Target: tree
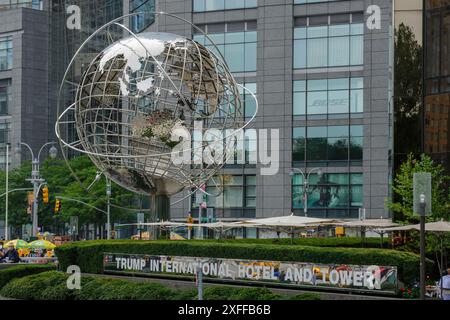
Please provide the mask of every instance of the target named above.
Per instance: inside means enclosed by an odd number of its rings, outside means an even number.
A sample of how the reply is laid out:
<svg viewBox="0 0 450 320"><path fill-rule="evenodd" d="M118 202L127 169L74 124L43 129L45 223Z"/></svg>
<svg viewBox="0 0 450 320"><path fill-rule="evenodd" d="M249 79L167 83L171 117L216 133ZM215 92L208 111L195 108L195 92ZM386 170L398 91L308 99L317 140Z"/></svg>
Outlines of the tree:
<svg viewBox="0 0 450 320"><path fill-rule="evenodd" d="M414 173L423 172L427 172L431 173L432 179L432 214L428 219L434 221L441 219L449 220L450 216L450 190L447 184L450 179L450 177L445 175L443 166L439 164L435 164L433 160L427 155L421 155L420 159L416 159L413 154L409 154L405 162L402 163L398 172L394 180L393 191L395 201L388 203L388 207L395 213L394 217L396 221L409 224L413 224L418 223L419 217L413 213L413 177Z"/></svg>
<svg viewBox="0 0 450 320"><path fill-rule="evenodd" d="M421 146L420 143L421 139L420 108L422 104L422 48L416 40L413 32L409 26L405 26L402 22L395 33L395 69L394 90L395 94L394 101L394 114L395 118L394 132L395 138L394 147L396 155L396 168L404 161L409 153L419 154Z"/></svg>
<svg viewBox="0 0 450 320"><path fill-rule="evenodd" d="M79 224L97 224L102 225L106 223L106 215L99 211L76 202L61 199L62 209L60 213L54 214L55 202L58 197L69 198L79 200L105 211L107 202L106 189L106 182L104 178L94 184L87 194L85 189L95 178L97 170L88 157L82 156L69 160L69 164L76 173L78 177L85 185L81 186L72 174L65 162L61 160L48 159L41 165L40 174L46 181L49 188L50 201L47 205L43 204L40 196L38 217L40 226L44 226L45 230L56 232L60 231L65 222L69 222L71 216L78 216ZM130 208L136 198L135 194L124 189L113 183L111 201L111 222L129 222L136 218L132 211L119 208L121 207ZM23 224L31 223L31 218L26 211L27 205L27 192L11 192L9 203L9 224L17 228ZM20 188L32 188L31 183L25 180L30 176L32 164L28 162L10 172L9 183L10 190ZM0 217L5 215L5 200L3 196L0 200ZM5 172L0 172L0 181L5 181ZM3 194L5 188L1 190Z"/></svg>

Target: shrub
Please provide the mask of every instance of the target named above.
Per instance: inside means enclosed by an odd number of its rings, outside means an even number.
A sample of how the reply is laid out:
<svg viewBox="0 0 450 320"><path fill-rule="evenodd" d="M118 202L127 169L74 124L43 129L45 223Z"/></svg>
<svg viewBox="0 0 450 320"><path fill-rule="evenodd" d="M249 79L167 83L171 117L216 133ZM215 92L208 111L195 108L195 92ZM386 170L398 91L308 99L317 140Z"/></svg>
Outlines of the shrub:
<svg viewBox="0 0 450 320"><path fill-rule="evenodd" d="M204 299L207 300L278 300L282 298L282 296L274 293L270 290L266 288L244 288L221 286L214 286L205 288L204 293Z"/></svg>
<svg viewBox="0 0 450 320"><path fill-rule="evenodd" d="M172 289L157 283L143 282L139 282L127 280L89 276L82 277L81 286L81 290L71 290L67 289L66 282L69 275L61 272L53 271L38 274L11 280L0 292L0 294L6 297L27 300L193 300L197 299L197 289ZM272 300L289 299L264 288L243 288L226 286L205 287L204 294L204 300ZM303 296L302 300L316 300L316 295L299 295Z"/></svg>
<svg viewBox="0 0 450 320"><path fill-rule="evenodd" d="M321 300L321 298L319 294L311 293L303 293L305 294L296 295L291 297L290 300Z"/></svg>
<svg viewBox="0 0 450 320"><path fill-rule="evenodd" d="M84 300L167 300L174 296L175 292L165 286L155 283L134 282L125 280L102 278L94 278L86 284L82 286L82 290L80 290L77 299Z"/></svg>
<svg viewBox="0 0 450 320"><path fill-rule="evenodd" d="M0 288L4 286L8 283L15 278L20 278L29 275L31 275L57 269L55 265L48 264L42 265L35 265L29 264L31 265L15 265L5 269L0 270Z"/></svg>
<svg viewBox="0 0 450 320"><path fill-rule="evenodd" d="M399 278L402 282L411 283L419 276L419 266L420 260L418 255L412 253L386 249L354 248L338 248L303 246L298 245L288 246L269 244L262 244L190 241L163 241L99 240L72 243L56 248L56 254L63 269L70 265L79 265L83 273L103 273L103 252L118 253L147 254L160 255L189 256L219 258L288 261L335 264L372 265L397 266Z"/></svg>
<svg viewBox="0 0 450 320"><path fill-rule="evenodd" d="M48 271L37 274L14 279L7 284L1 289L0 294L3 296L11 298L29 300L40 300L44 299L61 300L69 300L73 299L74 291L68 290L66 284L66 282L68 275L55 271Z"/></svg>
<svg viewBox="0 0 450 320"><path fill-rule="evenodd" d="M221 241L215 240L215 242L238 243L270 244L287 245L293 245L312 246L325 247L360 248L381 248L381 242L380 238L367 238L349 237L333 238L299 238L291 239L287 238L259 239L244 239L222 240ZM385 237L382 243L384 248L388 248L389 244L389 240Z"/></svg>

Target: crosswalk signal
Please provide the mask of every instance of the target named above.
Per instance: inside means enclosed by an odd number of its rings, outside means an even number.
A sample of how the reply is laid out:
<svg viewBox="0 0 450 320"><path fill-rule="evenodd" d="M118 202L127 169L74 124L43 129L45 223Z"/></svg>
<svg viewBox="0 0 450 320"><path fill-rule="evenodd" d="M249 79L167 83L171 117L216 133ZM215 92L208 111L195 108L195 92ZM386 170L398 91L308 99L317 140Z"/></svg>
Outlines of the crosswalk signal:
<svg viewBox="0 0 450 320"><path fill-rule="evenodd" d="M55 213L56 213L60 212L61 208L61 202L58 198L55 203L55 210L54 208Z"/></svg>
<svg viewBox="0 0 450 320"><path fill-rule="evenodd" d="M49 192L48 187L44 187L42 190L43 203L46 204L50 203L49 202Z"/></svg>

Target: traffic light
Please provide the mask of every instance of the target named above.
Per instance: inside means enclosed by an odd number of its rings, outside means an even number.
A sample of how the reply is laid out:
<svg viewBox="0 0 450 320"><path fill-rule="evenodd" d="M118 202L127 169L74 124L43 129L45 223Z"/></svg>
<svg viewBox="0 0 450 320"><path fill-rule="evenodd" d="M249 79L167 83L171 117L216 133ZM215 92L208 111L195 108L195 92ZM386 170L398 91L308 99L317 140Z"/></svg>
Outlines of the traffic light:
<svg viewBox="0 0 450 320"><path fill-rule="evenodd" d="M43 202L44 204L48 204L49 202L49 191L47 186L43 188L42 191Z"/></svg>
<svg viewBox="0 0 450 320"><path fill-rule="evenodd" d="M60 212L61 208L61 201L58 199L56 199L54 212L56 213Z"/></svg>

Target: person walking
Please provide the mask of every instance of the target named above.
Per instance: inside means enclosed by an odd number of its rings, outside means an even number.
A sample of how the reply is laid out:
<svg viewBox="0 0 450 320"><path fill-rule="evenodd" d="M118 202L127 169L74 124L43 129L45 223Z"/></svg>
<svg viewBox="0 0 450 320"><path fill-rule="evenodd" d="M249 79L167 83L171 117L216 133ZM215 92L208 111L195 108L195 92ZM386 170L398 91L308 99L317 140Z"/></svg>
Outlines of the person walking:
<svg viewBox="0 0 450 320"><path fill-rule="evenodd" d="M450 267L447 268L447 273L443 275L442 276L439 282L439 286L441 294L441 297L443 300L450 301Z"/></svg>

